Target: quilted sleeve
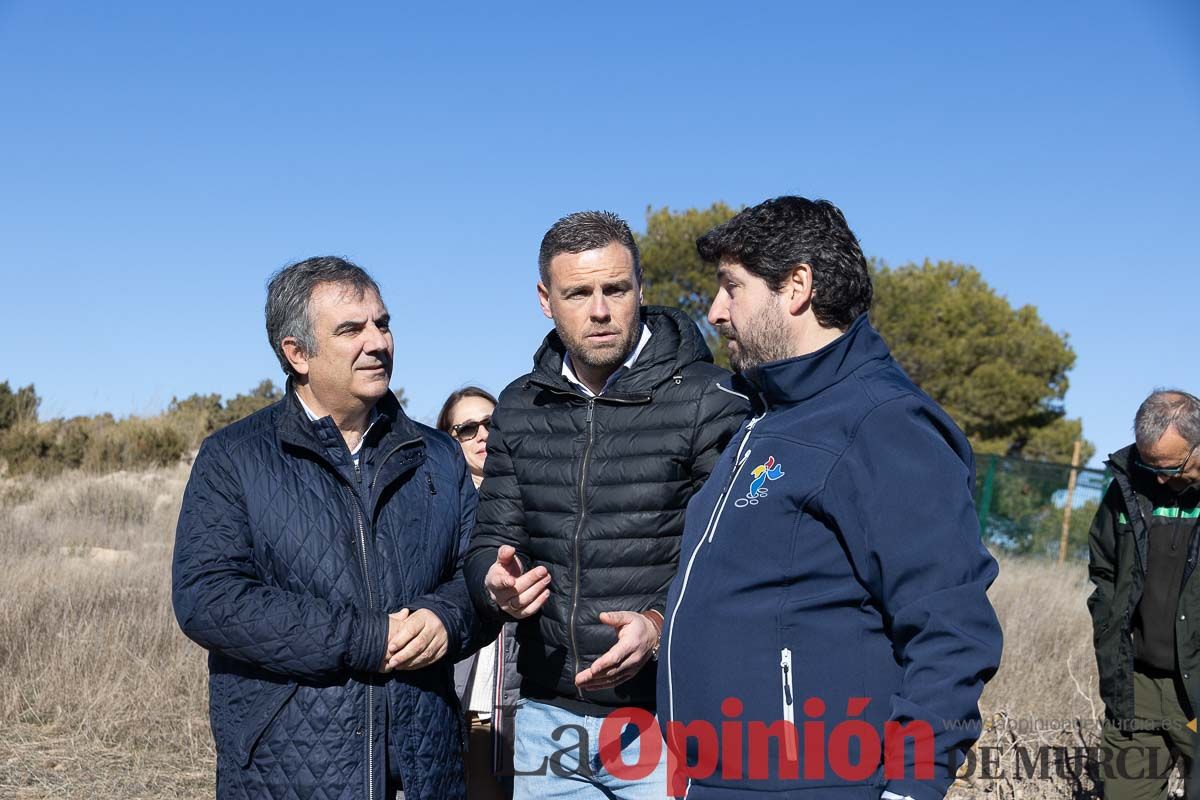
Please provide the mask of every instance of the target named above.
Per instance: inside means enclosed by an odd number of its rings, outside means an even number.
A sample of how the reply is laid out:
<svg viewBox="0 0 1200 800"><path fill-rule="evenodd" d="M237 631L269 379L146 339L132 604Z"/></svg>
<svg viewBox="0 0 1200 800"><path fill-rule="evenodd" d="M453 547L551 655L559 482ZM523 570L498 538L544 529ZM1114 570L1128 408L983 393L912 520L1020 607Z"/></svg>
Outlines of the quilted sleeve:
<svg viewBox="0 0 1200 800"><path fill-rule="evenodd" d="M407 605L411 609L425 608L437 615L448 633L449 648L446 657L451 663L465 658L495 637L499 627L481 625L468 592L463 567L467 545L474 526L478 500L474 486L461 453L456 452L460 475L460 520L458 529L454 534L457 538L456 555L452 570L441 585L432 592L417 598ZM484 628L490 628L490 638Z"/></svg>
<svg viewBox="0 0 1200 800"><path fill-rule="evenodd" d="M257 573L252 557L252 539L242 487L228 454L219 443L209 438L201 448L188 481L177 528L172 570L172 602L181 631L203 648L293 679L321 679L351 670L374 671L382 664L387 638L387 615L348 605L335 604L321 598L268 586Z"/></svg>

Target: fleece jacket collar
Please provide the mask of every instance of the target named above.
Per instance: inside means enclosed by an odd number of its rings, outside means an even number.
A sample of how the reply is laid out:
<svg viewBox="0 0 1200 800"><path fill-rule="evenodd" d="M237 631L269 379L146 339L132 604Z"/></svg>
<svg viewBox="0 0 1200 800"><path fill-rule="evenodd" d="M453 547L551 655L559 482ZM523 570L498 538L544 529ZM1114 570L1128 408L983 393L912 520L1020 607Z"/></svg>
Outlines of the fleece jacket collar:
<svg viewBox="0 0 1200 800"><path fill-rule="evenodd" d="M891 358L887 345L870 324L867 314L859 316L839 338L815 352L793 358L762 364L738 374L734 386L746 390L747 395L758 395L768 407L791 405L807 400L848 377L856 370L871 361L885 361Z"/></svg>

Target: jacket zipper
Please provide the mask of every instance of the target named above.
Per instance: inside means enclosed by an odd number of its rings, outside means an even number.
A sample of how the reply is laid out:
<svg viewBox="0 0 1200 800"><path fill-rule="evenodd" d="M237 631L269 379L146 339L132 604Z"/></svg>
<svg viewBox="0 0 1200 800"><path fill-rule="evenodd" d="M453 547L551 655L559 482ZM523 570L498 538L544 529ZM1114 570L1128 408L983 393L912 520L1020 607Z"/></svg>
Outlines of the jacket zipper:
<svg viewBox="0 0 1200 800"><path fill-rule="evenodd" d="M375 773L374 764L374 677L370 676L367 683L367 710L366 731L368 800L374 800ZM362 505L351 489L352 501L354 505L362 572L368 595L368 609L376 610L375 595L368 567L366 535ZM386 461L403 447L421 441L417 439L397 445L380 461L368 491L373 492L376 483ZM358 462L354 461L355 479L361 483L361 472Z"/></svg>
<svg viewBox="0 0 1200 800"><path fill-rule="evenodd" d="M349 491L355 511L355 520L358 537L358 548L362 573L368 596L368 609L375 610L374 593L368 567L365 527L361 505L353 489ZM366 731L365 744L367 751L367 778L368 800L374 800L374 768L373 759L374 725L373 676L369 676L366 688ZM362 476L359 459L351 456L356 484L361 485Z"/></svg>
<svg viewBox="0 0 1200 800"><path fill-rule="evenodd" d="M675 640L673 629L687 590L691 572L697 557L707 539L710 543L727 499L730 490L752 451L743 451L755 426L765 415L765 412L750 420L738 448L730 477L718 497L705 530L691 553L685 569L679 596L672 611L668 627L668 637L666 657L667 665L669 720L675 720L673 688L673 668L672 651Z"/></svg>
<svg viewBox="0 0 1200 800"><path fill-rule="evenodd" d="M593 441L593 422L595 399L590 397L587 404L585 423L587 430L587 441L582 462L579 486L580 506L580 514L575 533L573 550L574 562L574 576L573 597L569 621L569 632L574 658L574 675L578 675L580 671L579 651L577 643L575 626L579 597L581 564L580 549L580 537L586 518L586 480L588 463ZM584 699L582 688L576 688L579 699Z"/></svg>
<svg viewBox="0 0 1200 800"><path fill-rule="evenodd" d="M374 724L373 676L369 676L367 683L367 707L366 732L368 800L374 799ZM362 571L368 594L368 608L372 611L376 609L375 596L368 568L366 536L362 510L357 498L352 495L352 500L355 506L355 514L358 533L358 540ZM356 464L355 470L357 478L359 470Z"/></svg>
<svg viewBox="0 0 1200 800"><path fill-rule="evenodd" d="M598 398L615 404L638 405L652 401L651 395L635 396L598 395L589 397L577 392L564 390L549 383L536 379L528 382L550 391L555 394L571 398L583 399L587 400L587 411L585 421L588 433L588 437L581 468L579 488L581 508L579 519L574 536L573 561L575 581L568 628L574 663L574 675L578 675L580 670L579 651L576 637L575 624L578 607L581 569L580 538L586 517L586 504L585 497L587 468L594 437L593 421L594 409ZM581 700L585 699L582 690L577 688L577 695Z"/></svg>
<svg viewBox="0 0 1200 800"><path fill-rule="evenodd" d="M728 498L728 494L749 457L752 451L746 450L743 454L743 449L747 443L753 429L766 413L763 414L751 419L748 425L735 457L735 468L724 487L719 500L719 510L716 509L715 520L710 518L707 534L707 540L710 544L715 536L718 522Z"/></svg>
<svg viewBox="0 0 1200 800"><path fill-rule="evenodd" d="M781 649L781 658L780 665L781 669L783 704L783 720L794 727L794 704L792 668L792 651L786 647ZM794 762L798 760L796 736L794 736L792 731L785 729L783 743L787 760Z"/></svg>
<svg viewBox="0 0 1200 800"><path fill-rule="evenodd" d="M715 537L720 517L729 498L729 494L741 471L751 455L751 449L741 453L739 447L739 456L736 462L736 466L728 482L723 489L719 501L719 506L715 510L715 519L710 518L707 533L707 542L711 543ZM746 439L750 435L748 429ZM745 444L745 438L742 443Z"/></svg>
<svg viewBox="0 0 1200 800"><path fill-rule="evenodd" d="M367 592L369 609L376 610L375 595L370 577L368 562L364 511L362 503L353 485L343 483L350 496L354 512L357 535L357 546L360 564ZM372 674L367 681L366 723L367 775L368 800L374 800L374 750L373 746L374 732L374 688ZM369 491L373 491L382 472L382 467L394 454L404 447L420 443L424 440L418 436L394 446L380 462L370 484ZM362 472L359 464L352 459L355 483L361 486ZM322 451L311 448L307 448L319 455Z"/></svg>

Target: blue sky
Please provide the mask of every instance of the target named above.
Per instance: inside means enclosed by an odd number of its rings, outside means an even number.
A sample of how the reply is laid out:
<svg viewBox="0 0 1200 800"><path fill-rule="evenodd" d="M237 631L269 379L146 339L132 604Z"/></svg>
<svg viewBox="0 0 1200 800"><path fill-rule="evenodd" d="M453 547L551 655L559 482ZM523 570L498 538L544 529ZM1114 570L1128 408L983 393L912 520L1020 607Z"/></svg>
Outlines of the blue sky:
<svg viewBox="0 0 1200 800"><path fill-rule="evenodd" d="M755 203L784 192L829 198L842 207L868 253L894 265L927 257L971 263L1014 304L1035 304L1053 329L1067 332L1078 355L1067 406L1103 454L1127 442L1133 409L1152 387L1169 383L1200 392L1194 332L1200 283L1200 5L1179 1L1002 4L916 3L457 4L440 10L408 4L0 2L0 379L39 389L43 415L158 413L173 396L214 391L230 396L280 372L262 333L263 284L271 271L293 260L324 252L348 256L376 274L397 322L396 384L405 387L414 417L431 420L447 392L469 381L497 390L524 370L549 325L535 304L536 250L542 233L561 214L585 208L614 209L642 228L646 207Z"/></svg>

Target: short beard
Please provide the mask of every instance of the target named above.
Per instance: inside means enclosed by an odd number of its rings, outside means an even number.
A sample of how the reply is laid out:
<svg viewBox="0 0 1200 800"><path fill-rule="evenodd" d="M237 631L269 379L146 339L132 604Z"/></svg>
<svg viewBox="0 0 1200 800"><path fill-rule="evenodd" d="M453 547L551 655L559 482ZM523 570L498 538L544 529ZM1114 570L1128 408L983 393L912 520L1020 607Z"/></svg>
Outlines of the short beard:
<svg viewBox="0 0 1200 800"><path fill-rule="evenodd" d="M624 341L618 343L617 347L594 351L588 347L586 338L577 339L555 321L556 330L572 360L596 371L615 370L628 358L641 334L640 316L635 316L625 335Z"/></svg>
<svg viewBox="0 0 1200 800"><path fill-rule="evenodd" d="M746 324L736 330L730 325L717 326L719 333L727 338L735 340L738 348L729 347L730 363L735 372L743 372L768 362L791 358L791 347L782 310L782 300L777 297L762 306Z"/></svg>

